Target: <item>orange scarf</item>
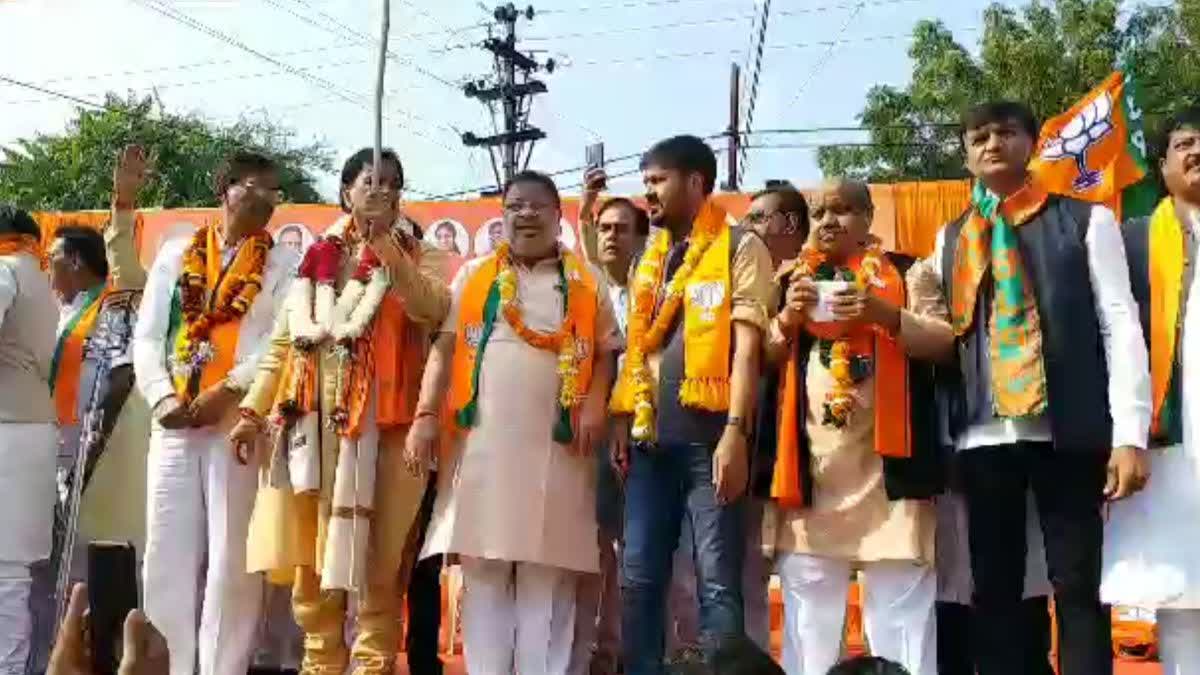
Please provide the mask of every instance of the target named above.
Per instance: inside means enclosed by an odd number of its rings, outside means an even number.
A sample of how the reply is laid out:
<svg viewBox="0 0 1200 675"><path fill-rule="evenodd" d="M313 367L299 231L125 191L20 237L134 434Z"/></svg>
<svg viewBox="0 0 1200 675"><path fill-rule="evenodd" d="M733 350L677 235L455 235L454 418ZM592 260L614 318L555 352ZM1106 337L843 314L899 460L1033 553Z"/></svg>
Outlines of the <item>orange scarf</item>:
<svg viewBox="0 0 1200 675"><path fill-rule="evenodd" d="M880 328L859 323L832 322L828 323L805 323L803 329L816 337L826 339L849 338L853 351L870 353L873 358L874 414L874 441L876 453L883 457L907 458L912 456L910 401L908 386L908 363L904 349L897 339ZM784 509L799 509L811 502L811 495L804 495L801 477L809 468L801 465L800 440L808 414L800 409L802 379L806 375L800 372L799 341L793 337L781 384L781 407L778 419L777 450L770 495ZM883 257L876 277L883 285L868 290L896 307L906 307L906 293L903 280L894 266ZM858 255L847 264L862 279L860 272L864 256Z"/></svg>
<svg viewBox="0 0 1200 675"><path fill-rule="evenodd" d="M222 253L216 226L209 226L198 231L184 254L183 269L178 283L182 323L172 352L176 391L181 400L189 401L198 393L214 387L224 380L235 364L241 321L262 288L266 259L272 245L272 238L265 230L244 238L227 270L221 270Z"/></svg>
<svg viewBox="0 0 1200 675"><path fill-rule="evenodd" d="M596 346L594 340L598 306L598 285L586 267L572 252L561 252L562 273L567 286L564 318L558 332L547 335L532 331L520 321L513 325L514 309L502 309L503 299L516 292L516 279L506 272L500 255L508 251L503 248L489 256L468 278L463 291L451 369L449 404L458 427L465 430L477 424L478 375L483 365L480 361L497 319L503 316L512 329L528 344L539 349L559 352L558 371L562 381L559 404L561 415L573 415L590 385ZM554 429L555 441L566 444L572 440L571 423L563 430L562 419ZM511 304L519 309L519 301Z"/></svg>
<svg viewBox="0 0 1200 675"><path fill-rule="evenodd" d="M40 266L43 270L47 268L47 261L42 247L37 237L23 234L2 234L0 238L0 256L12 255L22 253L32 256L38 260Z"/></svg>
<svg viewBox="0 0 1200 675"><path fill-rule="evenodd" d="M60 335L51 368L51 392L54 396L57 420L60 425L70 425L78 423L78 393L82 371L85 343L90 334L101 309L111 290L106 287L87 303L64 329L64 333Z"/></svg>

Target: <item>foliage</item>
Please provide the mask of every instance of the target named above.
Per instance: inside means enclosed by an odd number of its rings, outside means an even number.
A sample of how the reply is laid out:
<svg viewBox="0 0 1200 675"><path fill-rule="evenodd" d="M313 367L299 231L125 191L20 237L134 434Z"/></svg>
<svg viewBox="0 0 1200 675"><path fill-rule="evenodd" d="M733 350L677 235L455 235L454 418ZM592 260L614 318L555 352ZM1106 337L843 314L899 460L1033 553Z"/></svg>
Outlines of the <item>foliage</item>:
<svg viewBox="0 0 1200 675"><path fill-rule="evenodd" d="M331 152L321 143L292 147L293 132L271 122L242 120L230 125L214 124L195 115L169 113L158 110L150 98L120 98L110 94L103 109L80 109L63 134L43 134L17 141L14 147L0 149L0 202L13 202L25 208L44 210L107 209L110 203L113 164L120 149L131 143L141 145L151 159L153 172L138 198L139 206L196 207L217 205L211 177L224 158L235 150L256 150L274 158L278 162L284 201L302 203L322 201L314 185L313 173L333 170Z"/></svg>
<svg viewBox="0 0 1200 675"><path fill-rule="evenodd" d="M1027 102L1041 120L1062 112L1124 62L1132 63L1149 126L1187 104L1200 103L1200 0L1175 0L1168 6L1126 5L1118 0L1033 0L1019 10L993 3L983 15L983 33L977 57L965 48L940 21L919 21L908 52L914 66L908 87L876 86L870 90L859 120L869 131L871 145L855 147L824 146L818 150L818 163L825 174L881 181L956 178L965 176L957 127L960 112L972 104L1000 97Z"/></svg>

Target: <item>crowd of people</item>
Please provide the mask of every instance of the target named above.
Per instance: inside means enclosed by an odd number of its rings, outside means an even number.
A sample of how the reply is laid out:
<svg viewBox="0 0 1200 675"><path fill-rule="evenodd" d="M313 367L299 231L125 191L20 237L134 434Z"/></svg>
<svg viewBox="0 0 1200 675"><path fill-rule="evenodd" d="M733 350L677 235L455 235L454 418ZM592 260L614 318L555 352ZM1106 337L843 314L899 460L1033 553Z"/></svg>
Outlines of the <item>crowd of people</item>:
<svg viewBox="0 0 1200 675"><path fill-rule="evenodd" d="M112 221L102 230L59 226L45 252L35 219L15 207L0 207L0 485L8 500L0 533L0 673L90 673L82 637L86 596L77 586L59 628L60 572L98 586L64 540L75 481L85 481L75 547L101 539L133 542L140 558L143 605L127 621L124 673L238 675L252 668L273 623L302 632L298 668L303 674L392 673L403 643L413 675L436 674L441 566L460 565L463 579L462 632L467 672L477 675L654 675L665 672L829 674L1008 675L1050 673L1051 594L1062 675L1111 675L1111 603L1155 609L1165 675L1200 674L1200 556L1190 535L1200 513L1200 399L1185 384L1200 360L1194 270L1200 219L1200 108L1187 109L1164 126L1157 169L1167 193L1152 217L1121 223L1109 208L1046 192L1028 168L1039 132L1024 104L991 102L964 113L960 139L974 185L968 210L942 228L927 259L886 251L872 232L872 193L862 181L834 178L808 196L781 183L757 193L739 223L713 201L717 159L704 140L684 135L657 142L641 159L646 204L606 197L603 169L589 170L580 209L580 253L561 245L562 200L553 179L532 170L516 174L502 189L502 228L492 253L449 267L450 229L438 248L399 209L406 174L396 153L362 150L345 161L338 198L345 215L303 252L266 232L281 191L274 162L254 152L235 153L215 175L220 220L161 247L147 271L134 251L134 200L149 171L140 149L129 147L115 163ZM848 589L856 572L862 585L862 620L870 657L842 663ZM775 574L784 598L780 663L769 655L768 582ZM273 612L268 586L290 595L290 612Z"/></svg>

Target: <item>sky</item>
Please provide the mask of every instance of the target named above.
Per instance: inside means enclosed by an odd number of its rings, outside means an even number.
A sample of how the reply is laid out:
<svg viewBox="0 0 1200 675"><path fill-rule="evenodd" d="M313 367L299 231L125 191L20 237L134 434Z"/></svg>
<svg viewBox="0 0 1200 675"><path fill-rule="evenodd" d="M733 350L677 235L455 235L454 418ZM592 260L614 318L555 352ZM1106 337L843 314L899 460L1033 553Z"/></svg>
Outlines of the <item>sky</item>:
<svg viewBox="0 0 1200 675"><path fill-rule="evenodd" d="M0 21L5 38L0 75L87 100L102 100L106 92L154 95L168 111L193 113L223 124L265 116L294 130L297 144L320 140L333 150L336 164L373 140L372 107L381 0L0 0ZM730 63L747 66L761 0L542 0L534 2L535 17L518 22L519 47L558 64L553 73L538 73L550 91L534 100L530 121L549 135L536 145L529 168L555 172L584 164L586 145L603 141L608 159L642 152L657 140L680 133L714 136L729 126ZM878 84L906 85L912 65L906 54L913 25L921 19L938 18L974 52L986 0L772 0L757 92L753 130L854 127L869 88ZM484 105L463 95L461 84L492 73L492 56L476 45L487 36L494 0L392 0L390 51L386 80L384 143L396 148L405 164L410 200L473 189L495 183L486 151L462 147L460 133L491 134L493 122ZM754 134L750 143L776 147L749 149L741 187L756 190L768 179L787 179L804 186L821 181L814 145L864 140L861 133ZM0 146L40 133L61 133L78 104L0 81ZM636 158L611 164L613 192L640 192ZM319 175L317 185L327 200L336 195L337 175ZM568 194L581 177L568 172L558 180ZM719 152L720 180L726 178L725 152Z"/></svg>

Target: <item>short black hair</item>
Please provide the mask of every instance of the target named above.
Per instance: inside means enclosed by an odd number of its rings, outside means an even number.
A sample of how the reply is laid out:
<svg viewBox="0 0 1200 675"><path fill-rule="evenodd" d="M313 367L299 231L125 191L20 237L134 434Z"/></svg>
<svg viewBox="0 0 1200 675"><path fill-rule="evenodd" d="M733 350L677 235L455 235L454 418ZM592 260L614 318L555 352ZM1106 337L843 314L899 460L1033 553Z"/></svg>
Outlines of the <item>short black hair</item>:
<svg viewBox="0 0 1200 675"><path fill-rule="evenodd" d="M374 148L362 148L350 156L343 165L340 178L340 188L338 192L339 204L344 212L349 213L351 208L345 200L344 191L354 183L366 167L373 166L374 158ZM396 167L397 171L398 189L403 189L405 185L405 176L402 163L395 151L390 148L381 148L381 162L392 162Z"/></svg>
<svg viewBox="0 0 1200 675"><path fill-rule="evenodd" d="M214 177L214 190L216 196L220 201L231 186L239 183L247 177L252 175L269 173L278 175L279 171L278 166L275 160L264 154L254 151L244 150L233 153L224 160Z"/></svg>
<svg viewBox="0 0 1200 675"><path fill-rule="evenodd" d="M1165 159L1169 148L1170 138L1174 133L1184 129L1192 129L1200 131L1200 105L1192 105L1179 110L1164 121L1159 128L1155 136L1154 144L1152 149L1153 155L1161 161Z"/></svg>
<svg viewBox="0 0 1200 675"><path fill-rule="evenodd" d="M529 170L524 170L516 174L505 183L501 194L502 198L506 198L513 186L520 183L531 184L536 184L543 187L551 194L556 206L561 209L561 199L556 185L552 178L548 175L537 171Z"/></svg>
<svg viewBox="0 0 1200 675"><path fill-rule="evenodd" d="M10 204L0 204L0 234L9 234L30 235L40 239L41 235L40 227L34 218L26 211Z"/></svg>
<svg viewBox="0 0 1200 675"><path fill-rule="evenodd" d="M1007 122L1014 122L1035 141L1039 136L1039 124L1032 110L1028 105L1017 101L1002 100L987 102L973 106L964 111L961 117L960 136L964 136L968 132L991 124Z"/></svg>
<svg viewBox="0 0 1200 675"><path fill-rule="evenodd" d="M103 236L99 230L85 225L70 224L58 227L54 233L54 239L63 241L63 251L66 255L78 258L93 274L102 279L107 279L109 272L109 266L106 254L106 248Z"/></svg>
<svg viewBox="0 0 1200 675"><path fill-rule="evenodd" d="M635 218L634 227L634 233L638 236L647 237L649 233L649 217L647 212L630 199L623 197L613 197L606 200L599 208L596 212L597 221L603 213L611 208L618 207L624 207L628 209L633 213Z"/></svg>
<svg viewBox="0 0 1200 675"><path fill-rule="evenodd" d="M770 185L754 194L751 200L752 202L767 195L774 195L778 197L781 211L790 214L795 214L799 222L800 234L806 239L810 230L810 216L807 201L803 194L790 183L784 182Z"/></svg>
<svg viewBox="0 0 1200 675"><path fill-rule="evenodd" d="M828 671L827 675L911 675L904 667L892 661L878 657L863 656L846 660L836 665Z"/></svg>
<svg viewBox="0 0 1200 675"><path fill-rule="evenodd" d="M644 170L652 166L689 173L699 173L703 177L705 194L710 194L715 187L717 168L716 156L711 147L701 138L691 135L679 135L660 141L652 146L641 158L639 169Z"/></svg>

